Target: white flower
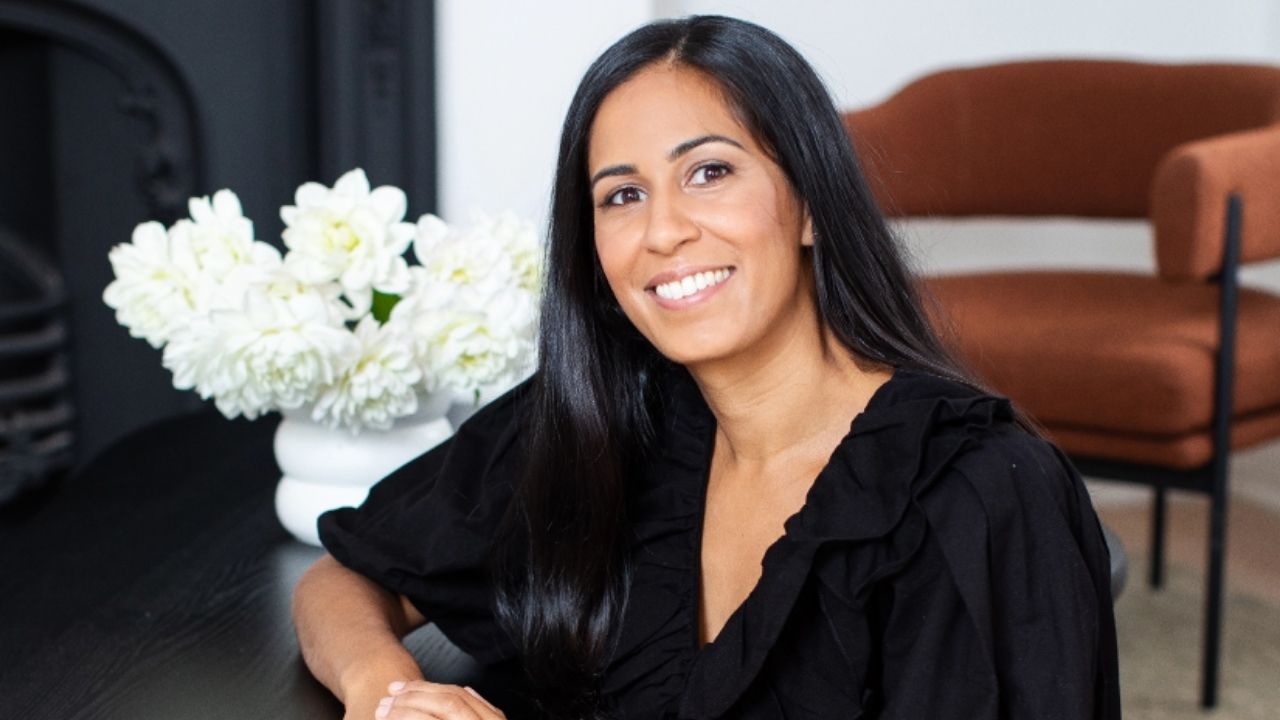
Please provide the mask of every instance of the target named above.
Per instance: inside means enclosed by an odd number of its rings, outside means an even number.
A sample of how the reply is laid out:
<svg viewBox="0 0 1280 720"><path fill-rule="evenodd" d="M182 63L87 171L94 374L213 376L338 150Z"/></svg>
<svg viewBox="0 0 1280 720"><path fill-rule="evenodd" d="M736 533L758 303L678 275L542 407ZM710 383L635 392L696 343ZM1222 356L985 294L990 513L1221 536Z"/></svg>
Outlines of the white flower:
<svg viewBox="0 0 1280 720"><path fill-rule="evenodd" d="M166 231L158 222L142 223L135 229L131 243L116 246L108 253L116 278L104 291L104 301L117 312L117 321L129 328L134 336L146 339L154 348L162 347L178 328L190 323L193 318L216 308L239 307L248 288L269 278L282 265L279 251L267 244L253 240L252 223L241 214L239 201L232 192L223 189L210 198L192 198L189 203L192 219L181 219Z"/></svg>
<svg viewBox="0 0 1280 720"><path fill-rule="evenodd" d="M202 272L213 281L221 281L241 267L262 262L261 253L275 249L263 243L254 243L252 222L243 216L240 202L233 192L223 189L211 197L190 198L188 205L191 219L180 219L170 231L173 236L182 238L189 246Z"/></svg>
<svg viewBox="0 0 1280 720"><path fill-rule="evenodd" d="M463 234L448 232L442 237L437 234L440 228L438 220L432 216L425 216L418 222L414 245L414 253L431 282L447 284L485 294L494 288L513 286L517 280L511 257L505 252L503 247L486 236L471 233Z"/></svg>
<svg viewBox="0 0 1280 720"><path fill-rule="evenodd" d="M144 339L156 349L168 342L174 331L196 314L204 311L210 290L208 280L201 275L197 261L185 239L169 235L161 224L154 222L138 224L133 233L131 242L116 245L108 254L116 278L104 289L103 301L116 311L116 320L130 330L131 336Z"/></svg>
<svg viewBox="0 0 1280 720"><path fill-rule="evenodd" d="M353 319L369 311L374 290L393 294L403 292L408 283L408 266L403 256L413 237L413 225L403 222L406 206L405 193L396 187L384 186L371 190L364 172L358 169L344 174L331 189L313 182L299 186L295 196L296 206L283 206L280 214L286 226L282 237L288 249L285 262L302 282L314 284L338 281L352 307L349 317Z"/></svg>
<svg viewBox="0 0 1280 720"><path fill-rule="evenodd" d="M425 374L427 389L447 388L464 397L512 384L530 370L535 347L537 295L541 272L541 254L532 225L521 223L512 216L502 216L495 220L479 219L469 231L456 231L431 214L421 217L416 227L414 252L422 268L411 268L411 289L392 312L391 322L406 325L406 333L415 338L415 351Z"/></svg>
<svg viewBox="0 0 1280 720"><path fill-rule="evenodd" d="M190 220L180 220L169 230L171 237L187 244L196 259L201 275L209 282L208 309L239 308L244 301L245 294L251 286L264 284L280 273L282 260L279 250L266 243L254 240L252 223L242 215L240 202L231 190L220 190L211 197L193 198L189 201Z"/></svg>
<svg viewBox="0 0 1280 720"><path fill-rule="evenodd" d="M277 301L291 302L296 298L306 298L303 302L318 302L324 306L323 314L337 324L348 316L350 307L342 302L342 287L335 282L320 284L307 284L295 276L287 266L278 265L272 268L264 268L264 272L254 277L250 287Z"/></svg>
<svg viewBox="0 0 1280 720"><path fill-rule="evenodd" d="M239 310L217 310L196 320L175 334L164 353L163 364L174 373L174 386L179 389L194 389L204 398L213 398L220 411L229 419L241 415L253 419L264 412L284 408L296 408L314 399L320 389L333 383L356 360L360 347L322 294L302 292L288 297L271 296L259 288L249 290L244 304Z"/></svg>
<svg viewBox="0 0 1280 720"><path fill-rule="evenodd" d="M228 189L189 200L190 217L166 228L155 222L139 224L130 243L115 246L108 255L116 278L102 293L121 325L163 351L163 365L172 372L174 385L213 400L225 416L255 418L268 411L307 407L312 418L331 427L389 429L396 419L416 412L423 391L447 390L465 397L490 397L529 372L534 356L542 253L533 226L510 214L478 219L461 232L432 215L423 215L415 226L404 222L406 200L403 191L390 186L371 189L364 173L358 169L345 174L330 188L311 182L297 188L295 205L282 207L286 255L258 240L237 196ZM384 325L371 314L373 300L379 291L397 302ZM411 242L421 265L410 268L405 256Z"/></svg>
<svg viewBox="0 0 1280 720"><path fill-rule="evenodd" d="M513 213L505 212L492 219L482 220L478 223L476 234L493 238L509 258L520 288L535 294L540 291L542 279L542 250L534 224L521 219Z"/></svg>
<svg viewBox="0 0 1280 720"><path fill-rule="evenodd" d="M455 310L443 313L435 318L436 322L427 338L427 351L423 358L429 376L438 387L449 388L463 397L484 386L506 382L517 368L520 350L519 340L495 327L484 313Z"/></svg>
<svg viewBox="0 0 1280 720"><path fill-rule="evenodd" d="M416 360L410 339L402 336L395 325L381 326L369 315L357 324L355 335L360 345L358 358L337 381L323 390L312 411L312 419L332 427L345 426L355 434L363 427L384 430L390 429L395 419L416 412L418 405L416 386L422 380L422 372Z"/></svg>
<svg viewBox="0 0 1280 720"><path fill-rule="evenodd" d="M490 287L490 292L480 295L478 286L455 285L435 279L426 269L413 268L414 287L393 310L388 325L396 326L403 335L412 338L415 356L424 373L424 384L428 391L446 388L466 398L481 389L512 383L529 371L527 359L533 352L536 323L535 297L515 285Z"/></svg>

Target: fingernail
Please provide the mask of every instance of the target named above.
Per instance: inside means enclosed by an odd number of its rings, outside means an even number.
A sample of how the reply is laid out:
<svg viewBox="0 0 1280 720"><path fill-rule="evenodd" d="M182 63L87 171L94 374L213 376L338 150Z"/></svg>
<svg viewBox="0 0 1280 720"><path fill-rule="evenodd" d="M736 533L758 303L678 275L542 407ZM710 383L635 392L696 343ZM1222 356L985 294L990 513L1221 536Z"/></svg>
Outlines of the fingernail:
<svg viewBox="0 0 1280 720"><path fill-rule="evenodd" d="M388 704L380 704L375 713L375 718L382 718L386 717L389 713L392 705Z"/></svg>
<svg viewBox="0 0 1280 720"><path fill-rule="evenodd" d="M407 684L403 681L394 681L389 686L389 692L394 693L400 692Z"/></svg>

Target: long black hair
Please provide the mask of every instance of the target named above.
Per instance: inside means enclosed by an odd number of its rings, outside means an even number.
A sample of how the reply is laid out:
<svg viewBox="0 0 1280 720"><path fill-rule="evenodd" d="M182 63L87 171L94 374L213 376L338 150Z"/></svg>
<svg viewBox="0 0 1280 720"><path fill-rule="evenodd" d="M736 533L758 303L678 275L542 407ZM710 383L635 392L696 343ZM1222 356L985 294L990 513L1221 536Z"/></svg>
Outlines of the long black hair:
<svg viewBox="0 0 1280 720"><path fill-rule="evenodd" d="M590 127L604 98L644 67L660 62L699 71L718 84L736 117L778 164L811 217L815 238L811 256L816 306L828 331L857 360L915 369L973 384L935 336L926 318L913 279L862 175L845 128L824 86L808 63L776 34L748 22L719 16L698 16L649 24L615 42L588 70L572 100L563 128L552 201L546 278L542 306L539 365L526 417L527 472L507 513L496 551L497 615L520 647L532 690L545 711L556 717L593 717L600 676L625 608L629 580L625 555L626 489L632 474L653 449L658 419L656 379L666 362L624 316L607 283L595 253L587 157Z"/></svg>

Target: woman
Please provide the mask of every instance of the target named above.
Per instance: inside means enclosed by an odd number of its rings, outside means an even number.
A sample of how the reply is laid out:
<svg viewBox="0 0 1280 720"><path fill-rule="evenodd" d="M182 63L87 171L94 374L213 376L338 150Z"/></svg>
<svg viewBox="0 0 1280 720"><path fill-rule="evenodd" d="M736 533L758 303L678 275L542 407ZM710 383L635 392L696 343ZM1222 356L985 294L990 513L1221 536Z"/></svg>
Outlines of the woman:
<svg viewBox="0 0 1280 720"><path fill-rule="evenodd" d="M839 117L815 73L793 49L763 28L728 18L697 17L645 26L613 45L587 70L564 126L554 195L539 367L533 380L477 413L450 441L380 482L362 508L335 511L320 521L327 556L298 584L296 614L303 654L315 674L346 702L349 718L495 718L503 712L469 689L427 682L398 639L429 619L484 664L520 663L531 699L550 717L673 717L1118 718L1114 633L1104 540L1079 478L1051 445L1025 429L1006 402L979 391L933 336L894 242L862 180Z"/></svg>

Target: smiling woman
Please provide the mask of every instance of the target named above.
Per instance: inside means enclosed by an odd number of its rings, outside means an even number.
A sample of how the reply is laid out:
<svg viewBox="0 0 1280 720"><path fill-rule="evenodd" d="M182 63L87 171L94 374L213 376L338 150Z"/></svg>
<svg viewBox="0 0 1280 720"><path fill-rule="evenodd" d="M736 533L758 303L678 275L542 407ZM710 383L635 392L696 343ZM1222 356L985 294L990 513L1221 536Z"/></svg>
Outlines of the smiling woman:
<svg viewBox="0 0 1280 720"><path fill-rule="evenodd" d="M303 653L314 672L348 703L350 717L502 718L504 712L468 689L426 682L397 637L428 620L487 666L519 665L540 714L548 717L699 718L726 717L1118 718L1114 633L1105 545L1082 482L1056 449L1028 429L1008 403L983 391L946 353L930 328L899 250L866 188L838 113L807 62L775 35L750 23L719 17L695 17L643 26L611 47L588 69L565 120L554 194L537 373L529 382L479 412L450 441L381 481L361 508L334 511L321 519L321 536L330 553L299 585L295 607Z"/></svg>
<svg viewBox="0 0 1280 720"><path fill-rule="evenodd" d="M593 173L595 249L612 294L634 326L666 357L691 368L711 360L740 361L732 356L769 346L772 334L792 335L803 326L814 341L821 330L812 298L812 275L804 271L800 247L812 244L812 224L780 167L737 120L718 86L703 73L671 63L643 70L604 99L591 127L587 165L604 169Z"/></svg>

